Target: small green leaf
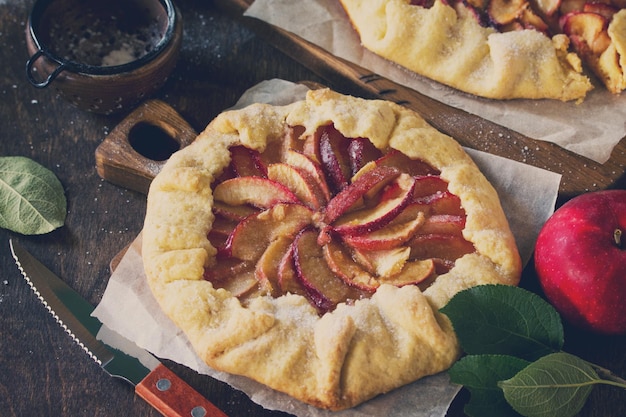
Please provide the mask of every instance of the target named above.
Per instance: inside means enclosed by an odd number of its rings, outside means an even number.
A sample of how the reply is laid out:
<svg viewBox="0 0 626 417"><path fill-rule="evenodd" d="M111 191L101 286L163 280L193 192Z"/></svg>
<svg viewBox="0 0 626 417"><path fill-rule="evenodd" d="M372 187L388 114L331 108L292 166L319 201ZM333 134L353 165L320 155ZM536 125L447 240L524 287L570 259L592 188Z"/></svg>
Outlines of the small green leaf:
<svg viewBox="0 0 626 417"><path fill-rule="evenodd" d="M67 204L62 185L54 173L29 158L16 156L18 157L0 157L0 227L8 229L26 235L47 233L63 225L65 221L67 210Z"/></svg>
<svg viewBox="0 0 626 417"><path fill-rule="evenodd" d="M518 413L514 411L505 399L503 392L497 385L499 381L510 378L529 365L529 362L518 358L504 355L470 355L461 359L450 368L448 372L452 382L465 386L470 391L470 398L464 410L469 417L519 417Z"/></svg>
<svg viewBox="0 0 626 417"><path fill-rule="evenodd" d="M464 351L469 354L505 354L529 360L534 360L550 353L560 351L564 342L563 328L560 317L553 307L537 295L518 287L502 285L481 285L460 292L453 297L448 304L440 310L450 318Z"/></svg>
<svg viewBox="0 0 626 417"><path fill-rule="evenodd" d="M583 407L594 385L602 382L590 364L571 354L561 352L548 355L531 364L512 378L499 383L506 399L516 411L527 417L570 417L576 415Z"/></svg>

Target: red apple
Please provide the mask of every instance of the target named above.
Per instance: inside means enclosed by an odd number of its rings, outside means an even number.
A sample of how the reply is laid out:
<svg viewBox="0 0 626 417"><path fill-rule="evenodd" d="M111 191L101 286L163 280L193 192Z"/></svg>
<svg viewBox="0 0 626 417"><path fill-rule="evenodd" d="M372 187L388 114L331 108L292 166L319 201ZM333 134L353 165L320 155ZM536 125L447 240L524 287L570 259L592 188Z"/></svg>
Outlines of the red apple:
<svg viewBox="0 0 626 417"><path fill-rule="evenodd" d="M547 298L567 321L577 326L604 334L626 334L626 235L626 190L611 190L586 193L574 198L559 208L545 224L538 235L534 256L537 275Z"/></svg>

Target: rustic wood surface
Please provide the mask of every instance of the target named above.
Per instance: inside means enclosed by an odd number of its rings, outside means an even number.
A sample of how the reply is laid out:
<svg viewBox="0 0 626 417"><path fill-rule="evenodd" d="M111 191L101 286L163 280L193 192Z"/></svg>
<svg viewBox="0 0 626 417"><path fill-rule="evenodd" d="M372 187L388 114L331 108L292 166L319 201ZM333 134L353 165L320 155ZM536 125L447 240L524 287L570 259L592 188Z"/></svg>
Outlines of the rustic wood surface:
<svg viewBox="0 0 626 417"><path fill-rule="evenodd" d="M63 183L68 201L68 215L65 226L47 235L25 236L0 229L0 416L158 416L157 412L134 394L132 388L104 373L60 328L33 294L17 270L9 251L8 238L14 238L92 303L100 302L110 274L109 263L141 231L146 195L102 180L96 168L96 150L127 114L104 116L84 112L76 109L58 97L53 88L37 90L28 83L25 74L27 55L25 41L25 22L34 0L0 0L0 156L18 155L30 157L53 171ZM270 40L212 3L204 0L176 0L185 22L183 47L179 62L171 78L156 97L176 110L193 130L199 131L221 110L233 104L243 91L265 79L310 80L328 85L342 92L359 94L358 86L343 76L319 71L309 62L301 63L272 46ZM265 410L226 385L166 360L167 366L230 416L279 416L287 414ZM596 336L566 328L566 350L626 376L626 338ZM626 392L613 388L595 388L580 417L622 417L626 415ZM607 166L592 165L595 183L604 188L618 186L623 178L623 161L613 161ZM460 417L467 394L464 390L451 407L448 417ZM524 286L537 290L532 265L525 270ZM585 170L589 165L573 163L572 168ZM580 189L581 185L573 181L571 190Z"/></svg>

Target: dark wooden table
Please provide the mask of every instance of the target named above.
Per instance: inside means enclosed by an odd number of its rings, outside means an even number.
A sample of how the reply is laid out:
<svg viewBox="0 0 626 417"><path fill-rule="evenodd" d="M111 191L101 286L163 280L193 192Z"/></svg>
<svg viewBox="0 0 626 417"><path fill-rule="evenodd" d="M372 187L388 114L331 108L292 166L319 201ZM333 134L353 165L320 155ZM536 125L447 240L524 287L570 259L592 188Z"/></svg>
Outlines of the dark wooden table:
<svg viewBox="0 0 626 417"><path fill-rule="evenodd" d="M27 56L25 42L25 21L34 0L9 0L0 2L0 156L17 155L30 157L53 171L64 185L68 202L68 214L65 226L47 235L25 236L0 229L0 416L157 416L157 412L135 396L129 386L106 375L60 328L32 293L15 266L8 247L9 237L18 241L92 303L100 302L110 273L108 262L140 233L145 207L145 195L103 181L96 172L94 152L100 143L125 115L103 116L77 110L58 97L53 89L37 90L27 82L24 69ZM177 0L185 22L183 48L178 65L169 81L156 97L171 105L198 131L221 110L233 104L243 91L264 79L281 78L293 81L314 80L346 93L347 87L319 77L306 67L280 52L239 22L204 0ZM567 328L565 349L626 377L626 338L593 336ZM174 363L165 362L195 388L231 416L277 416L285 414L265 410L229 387ZM626 417L626 391L603 387L595 389L580 415L587 417ZM449 417L460 417L467 394L462 391L449 412ZM536 290L536 282L530 265L525 272L524 285Z"/></svg>

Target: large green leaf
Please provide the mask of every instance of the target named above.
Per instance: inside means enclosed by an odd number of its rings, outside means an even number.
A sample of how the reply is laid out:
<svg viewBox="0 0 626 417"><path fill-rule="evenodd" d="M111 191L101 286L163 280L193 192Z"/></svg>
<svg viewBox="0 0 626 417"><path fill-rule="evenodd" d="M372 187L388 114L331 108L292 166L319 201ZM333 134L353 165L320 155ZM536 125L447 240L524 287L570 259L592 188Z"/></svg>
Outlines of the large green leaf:
<svg viewBox="0 0 626 417"><path fill-rule="evenodd" d="M576 415L584 405L595 384L603 382L594 370L588 363L577 357L567 353L561 352L548 355L534 362L510 379L502 381L499 385L503 391L507 401L516 411L527 417L570 417Z"/></svg>
<svg viewBox="0 0 626 417"><path fill-rule="evenodd" d="M469 354L502 354L514 356L532 361L550 353L560 351L564 342L563 329L560 317L553 307L537 295L521 288L503 285L481 285L460 292L453 297L448 304L440 310L450 318L464 351Z"/></svg>
<svg viewBox="0 0 626 417"><path fill-rule="evenodd" d="M26 235L47 233L63 225L65 221L67 210L67 204L63 187L54 173L29 158L15 156L13 157L0 157L0 227L8 229Z"/></svg>
<svg viewBox="0 0 626 417"><path fill-rule="evenodd" d="M469 417L520 417L507 402L502 391L498 386L499 381L510 378L529 365L529 362L518 358L504 355L470 355L459 360L448 371L452 382L465 386L470 391L470 398L464 410Z"/></svg>

